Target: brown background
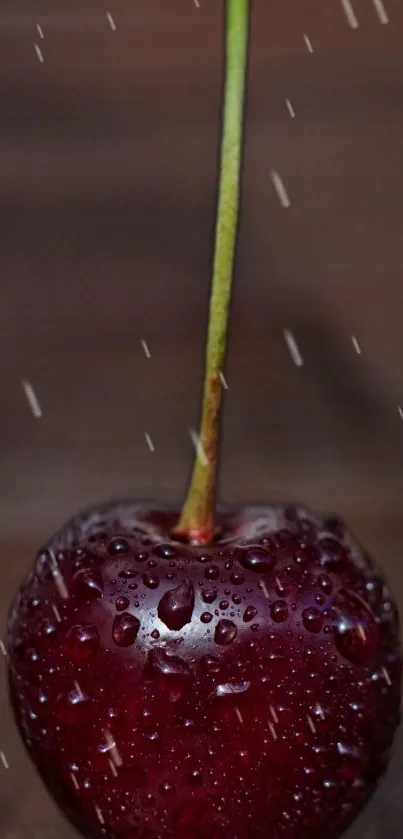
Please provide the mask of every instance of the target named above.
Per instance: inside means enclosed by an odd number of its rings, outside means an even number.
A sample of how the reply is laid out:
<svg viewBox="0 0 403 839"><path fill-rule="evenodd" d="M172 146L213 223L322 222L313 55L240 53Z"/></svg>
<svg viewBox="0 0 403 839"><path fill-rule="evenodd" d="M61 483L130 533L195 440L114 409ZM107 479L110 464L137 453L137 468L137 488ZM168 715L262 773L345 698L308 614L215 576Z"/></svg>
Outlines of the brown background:
<svg viewBox="0 0 403 839"><path fill-rule="evenodd" d="M0 316L0 488L1 608L4 621L12 592L40 543L78 508L115 495L181 499L193 455L188 430L197 420L210 258L220 90L221 1L201 0L198 10L192 0L109 0L117 29L113 33L97 0L4 0L0 7L0 265L2 294ZM397 596L403 605L403 425L396 406L403 401L403 4L398 0L384 0L391 23L381 26L371 0L353 0L360 28L351 30L338 0L255 0L243 209L227 375L229 387L225 413L221 496L233 501L294 497L320 508L341 511L386 569ZM52 805L30 766L11 723L3 686L0 743L11 765L8 771L0 767L0 834L3 839L72 839L73 833ZM349 835L355 839L397 839L402 835L403 736L385 784ZM43 409L43 419L34 420L21 387L22 377L32 381ZM269 177L271 168L280 171L292 202L288 211L281 208ZM292 328L306 363L299 370L293 365L281 332ZM146 360L140 339L147 340L153 359ZM149 453L143 432L150 433L156 452ZM351 333L358 337L363 355L355 354ZM315 53L307 52L303 32L310 36ZM290 98L297 117L289 116L284 99ZM34 41L43 49L44 63L38 62ZM41 23L45 37L40 39L35 23Z"/></svg>

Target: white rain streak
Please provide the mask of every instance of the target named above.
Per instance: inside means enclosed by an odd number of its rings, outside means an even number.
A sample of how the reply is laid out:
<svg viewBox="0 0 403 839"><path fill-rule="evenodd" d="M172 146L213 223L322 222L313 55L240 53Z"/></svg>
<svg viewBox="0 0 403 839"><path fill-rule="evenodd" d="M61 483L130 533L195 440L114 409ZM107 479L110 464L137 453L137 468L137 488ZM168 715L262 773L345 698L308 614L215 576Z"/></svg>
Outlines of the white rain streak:
<svg viewBox="0 0 403 839"><path fill-rule="evenodd" d="M297 367L301 367L303 364L303 359L297 343L293 334L288 328L283 330L284 337L292 359L294 363Z"/></svg>
<svg viewBox="0 0 403 839"><path fill-rule="evenodd" d="M5 656L6 658L7 654L7 651L3 641L1 639L0 642L0 650L4 657Z"/></svg>
<svg viewBox="0 0 403 839"><path fill-rule="evenodd" d="M271 705L270 704L269 708L273 721L276 724L278 724L279 720L275 710L273 706Z"/></svg>
<svg viewBox="0 0 403 839"><path fill-rule="evenodd" d="M390 677L389 673L385 667L383 665L382 670L382 672L385 680L388 686L390 686L392 685L392 681Z"/></svg>
<svg viewBox="0 0 403 839"><path fill-rule="evenodd" d="M273 723L269 722L268 725L270 732L274 741L278 739L277 736Z"/></svg>
<svg viewBox="0 0 403 839"><path fill-rule="evenodd" d="M288 98L284 101L286 102L287 109L291 117L291 118L295 118L296 114L295 115L295 111L289 99Z"/></svg>
<svg viewBox="0 0 403 839"><path fill-rule="evenodd" d="M270 174L272 182L278 197L280 203L283 208L289 208L291 204L290 200L283 181L279 173L275 170L271 170Z"/></svg>
<svg viewBox="0 0 403 839"><path fill-rule="evenodd" d="M38 59L40 63L43 63L44 61L44 57L41 49L37 43L34 43L33 45Z"/></svg>
<svg viewBox="0 0 403 839"><path fill-rule="evenodd" d="M106 728L104 731L104 735L107 746L107 750L110 752L111 760L117 768L123 765L123 761L120 754L118 750L114 739L110 732Z"/></svg>
<svg viewBox="0 0 403 839"><path fill-rule="evenodd" d="M241 724L244 722L242 714L238 706L235 706L235 712L238 719Z"/></svg>
<svg viewBox="0 0 403 839"><path fill-rule="evenodd" d="M68 590L61 572L58 566L56 558L52 550L48 548L48 553L51 560L52 566L50 570L58 592L63 599L68 599L69 595Z"/></svg>
<svg viewBox="0 0 403 839"><path fill-rule="evenodd" d="M195 7L199 9L200 7L200 5L199 0L194 0L194 3Z"/></svg>
<svg viewBox="0 0 403 839"><path fill-rule="evenodd" d="M264 580L260 580L260 587L263 592L266 599L269 599L270 595Z"/></svg>
<svg viewBox="0 0 403 839"><path fill-rule="evenodd" d="M403 409L399 404L398 409L399 415L402 420L403 420Z"/></svg>
<svg viewBox="0 0 403 839"><path fill-rule="evenodd" d="M10 765L3 751L1 749L0 754L0 759L5 769L9 769L10 767Z"/></svg>
<svg viewBox="0 0 403 839"><path fill-rule="evenodd" d="M228 390L228 384L226 379L223 373L221 371L219 375L219 376L224 389L227 390Z"/></svg>
<svg viewBox="0 0 403 839"><path fill-rule="evenodd" d="M314 51L312 43L309 37L305 32L303 35L303 36L308 52L313 53Z"/></svg>
<svg viewBox="0 0 403 839"><path fill-rule="evenodd" d="M109 759L108 764L109 762L109 766L114 777L117 777L118 773L115 765L113 761L114 760Z"/></svg>
<svg viewBox="0 0 403 839"><path fill-rule="evenodd" d="M84 697L83 691L82 690L78 682L76 681L74 681L74 686L77 692L78 697L82 700Z"/></svg>
<svg viewBox="0 0 403 839"><path fill-rule="evenodd" d="M360 345L355 335L352 335L351 338L353 346L356 352L360 355L362 354L362 350Z"/></svg>
<svg viewBox="0 0 403 839"><path fill-rule="evenodd" d="M111 13L109 12L111 11L107 11L106 14L106 16L112 30L112 31L116 31L116 25Z"/></svg>
<svg viewBox="0 0 403 839"><path fill-rule="evenodd" d="M275 581L277 588L280 592L284 590L281 581L277 575L275 578Z"/></svg>
<svg viewBox="0 0 403 839"><path fill-rule="evenodd" d="M389 18L382 0L372 0L373 4L379 20L382 25L385 25L389 23Z"/></svg>
<svg viewBox="0 0 403 839"><path fill-rule="evenodd" d="M357 627L357 632L360 637L364 643L366 640L366 633L364 628L362 624L358 622Z"/></svg>
<svg viewBox="0 0 403 839"><path fill-rule="evenodd" d="M198 434L194 429L190 429L189 434L196 451L197 456L203 466L207 466L208 463L208 459L201 442Z"/></svg>
<svg viewBox="0 0 403 839"><path fill-rule="evenodd" d="M75 776L74 773L70 773L70 776L72 780L74 786L77 791L79 789L79 785Z"/></svg>
<svg viewBox="0 0 403 839"><path fill-rule="evenodd" d="M60 623L62 619L61 618L60 613L56 605L57 604L52 603L52 609L56 618L57 622L59 622Z"/></svg>
<svg viewBox="0 0 403 839"><path fill-rule="evenodd" d="M352 29L357 29L359 25L355 12L350 0L341 0L341 5L345 14L347 21L349 25Z"/></svg>
<svg viewBox="0 0 403 839"><path fill-rule="evenodd" d="M141 343L142 347L145 355L147 359L151 359L151 355L147 342L143 339L142 338Z"/></svg>
<svg viewBox="0 0 403 839"><path fill-rule="evenodd" d="M68 599L69 595L68 590L62 575L58 568L52 568L51 573L57 589L62 599Z"/></svg>
<svg viewBox="0 0 403 839"><path fill-rule="evenodd" d="M155 451L155 447L151 438L148 432L144 432L144 436L148 447L151 452L153 452Z"/></svg>
<svg viewBox="0 0 403 839"><path fill-rule="evenodd" d="M95 806L95 810L97 817L99 821L102 825L105 823L103 815L101 809L97 806Z"/></svg>
<svg viewBox="0 0 403 839"><path fill-rule="evenodd" d="M306 717L309 727L311 730L314 735L316 733L316 729L313 721L309 714Z"/></svg>
<svg viewBox="0 0 403 839"><path fill-rule="evenodd" d="M34 417L38 419L42 417L43 413L37 397L33 387L31 383L27 380L21 380L21 384L27 399L29 406Z"/></svg>
<svg viewBox="0 0 403 839"><path fill-rule="evenodd" d="M44 34L42 28L38 22L36 25L36 28L41 39L44 39Z"/></svg>

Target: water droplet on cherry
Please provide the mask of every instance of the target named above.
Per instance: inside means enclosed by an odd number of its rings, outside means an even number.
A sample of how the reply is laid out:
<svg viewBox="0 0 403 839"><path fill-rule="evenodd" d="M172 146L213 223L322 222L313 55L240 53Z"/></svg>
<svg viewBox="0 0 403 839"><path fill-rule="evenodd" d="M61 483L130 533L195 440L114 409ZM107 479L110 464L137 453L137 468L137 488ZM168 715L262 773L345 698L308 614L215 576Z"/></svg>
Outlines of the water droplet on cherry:
<svg viewBox="0 0 403 839"><path fill-rule="evenodd" d="M317 541L316 550L320 565L321 565L331 571L341 571L345 568L347 561L347 551L340 542L333 538L329 537L325 537Z"/></svg>
<svg viewBox="0 0 403 839"><path fill-rule="evenodd" d="M113 555L124 554L129 552L130 548L129 543L123 538L115 538L109 543L108 548L108 553L113 556Z"/></svg>
<svg viewBox="0 0 403 839"><path fill-rule="evenodd" d="M159 576L155 573L145 572L142 577L143 582L146 587L154 591L159 586L160 582Z"/></svg>
<svg viewBox="0 0 403 839"><path fill-rule="evenodd" d="M100 571L96 569L82 569L73 576L72 583L72 592L77 598L90 600L93 599L102 598L104 590L104 582Z"/></svg>
<svg viewBox="0 0 403 839"><path fill-rule="evenodd" d="M140 621L133 615L127 612L116 616L113 622L112 629L112 637L115 644L119 647L127 647L132 645L136 639L140 626Z"/></svg>
<svg viewBox="0 0 403 839"><path fill-rule="evenodd" d="M242 565L246 570L261 574L272 571L276 563L276 557L263 547L256 545L243 550L240 556L240 561Z"/></svg>
<svg viewBox="0 0 403 839"><path fill-rule="evenodd" d="M163 649L155 646L148 654L147 661L144 670L144 676L146 680L155 681L159 689L168 694L170 701L175 702L179 700L193 683L194 679L193 672L183 659L177 656L170 655Z"/></svg>
<svg viewBox="0 0 403 839"><path fill-rule="evenodd" d="M218 579L220 573L219 568L215 565L211 565L205 570L204 575L206 579L210 580L214 580Z"/></svg>
<svg viewBox="0 0 403 839"><path fill-rule="evenodd" d="M162 795L167 797L169 796L171 797L175 795L176 791L176 786L171 783L167 781L164 782L159 785L159 790L161 794Z"/></svg>
<svg viewBox="0 0 403 839"><path fill-rule="evenodd" d="M245 576L244 575L240 569L236 569L231 573L230 578L230 580L233 585L241 585L243 584L245 580Z"/></svg>
<svg viewBox="0 0 403 839"><path fill-rule="evenodd" d="M237 628L234 622L226 619L222 619L217 623L214 636L215 643L225 646L230 645L235 639L237 635Z"/></svg>
<svg viewBox="0 0 403 839"><path fill-rule="evenodd" d="M168 543L161 543L155 547L153 552L158 556L162 558L168 559L172 559L178 556L178 551L173 546Z"/></svg>
<svg viewBox="0 0 403 839"><path fill-rule="evenodd" d="M171 630L178 631L191 621L194 607L195 597L193 584L190 580L186 580L176 588L166 591L158 605L158 615L161 621Z"/></svg>
<svg viewBox="0 0 403 839"><path fill-rule="evenodd" d="M206 603L210 604L214 602L216 599L217 595L217 591L212 589L209 589L202 592L202 600Z"/></svg>
<svg viewBox="0 0 403 839"><path fill-rule="evenodd" d="M283 600L276 600L272 605L270 609L270 615L273 620L278 623L284 622L288 618L289 614L289 609L287 603Z"/></svg>
<svg viewBox="0 0 403 839"><path fill-rule="evenodd" d="M336 595L333 611L333 630L336 646L342 656L353 663L362 664L370 661L378 648L379 632L375 618L369 606L357 594L350 590L343 589Z"/></svg>
<svg viewBox="0 0 403 839"><path fill-rule="evenodd" d="M129 605L130 601L129 600L126 596L121 596L116 599L115 603L115 607L117 611L123 611L127 609Z"/></svg>
<svg viewBox="0 0 403 839"><path fill-rule="evenodd" d="M78 685L71 690L58 696L55 707L55 713L58 720L67 726L79 726L85 724L88 720L91 709L91 703L89 698Z"/></svg>
<svg viewBox="0 0 403 839"><path fill-rule="evenodd" d="M248 622L252 620L256 615L257 613L257 609L251 605L249 605L245 610L243 616L243 620L244 622Z"/></svg>
<svg viewBox="0 0 403 839"><path fill-rule="evenodd" d="M70 657L76 660L84 660L89 658L96 654L100 645L100 637L97 628L92 624L81 625L73 626L68 633L66 639L66 649Z"/></svg>
<svg viewBox="0 0 403 839"><path fill-rule="evenodd" d="M309 631L315 633L320 632L323 626L324 620L323 614L319 610L314 607L310 607L303 610L302 615L302 621L305 628Z"/></svg>

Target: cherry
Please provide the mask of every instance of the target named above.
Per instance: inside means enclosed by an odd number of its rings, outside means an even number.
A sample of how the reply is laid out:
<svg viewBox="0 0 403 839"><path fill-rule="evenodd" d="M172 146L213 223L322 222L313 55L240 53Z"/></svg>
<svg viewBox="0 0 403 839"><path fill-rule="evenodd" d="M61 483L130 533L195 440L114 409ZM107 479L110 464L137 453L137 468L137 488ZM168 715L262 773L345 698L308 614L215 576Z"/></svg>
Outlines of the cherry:
<svg viewBox="0 0 403 839"><path fill-rule="evenodd" d="M401 669L398 616L384 579L340 520L320 517L296 505L215 509L215 495L224 363L238 214L244 95L249 27L249 0L226 0L226 55L221 162L204 391L197 454L185 503L180 512L128 503L111 505L75 517L44 547L11 606L7 631L9 692L16 722L23 740L48 789L69 819L89 839L317 839L336 839L363 806L384 773L399 720Z"/></svg>
<svg viewBox="0 0 403 839"><path fill-rule="evenodd" d="M8 625L9 679L15 718L26 746L53 796L86 836L119 839L164 837L300 839L337 835L357 813L383 773L398 721L401 667L396 614L385 583L347 531L332 540L332 556L343 555L343 563L324 568L322 546L328 539L325 521L299 508L287 546L278 537L288 521L283 507L219 511L221 537L207 549L168 540L178 514L119 505L72 520L41 553L12 607ZM310 552L299 562L307 524L313 534ZM152 563L153 586L142 570L147 561ZM74 570L78 552L86 571Z"/></svg>

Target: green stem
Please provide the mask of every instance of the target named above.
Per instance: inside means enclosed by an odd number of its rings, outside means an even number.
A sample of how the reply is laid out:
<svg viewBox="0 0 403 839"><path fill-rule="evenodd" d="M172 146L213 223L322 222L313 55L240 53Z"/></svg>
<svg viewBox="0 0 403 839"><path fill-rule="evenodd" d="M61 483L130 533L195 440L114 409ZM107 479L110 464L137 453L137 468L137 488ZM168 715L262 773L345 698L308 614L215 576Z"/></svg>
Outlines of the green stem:
<svg viewBox="0 0 403 839"><path fill-rule="evenodd" d="M187 497L173 535L195 544L208 544L218 534L215 525L215 496L218 461L220 414L223 385L223 368L225 359L227 332L234 268L234 262L240 199L240 187L243 141L244 104L248 51L250 0L226 0L225 41L225 72L218 199L215 234L215 244L206 355L204 388L198 450L196 456Z"/></svg>

